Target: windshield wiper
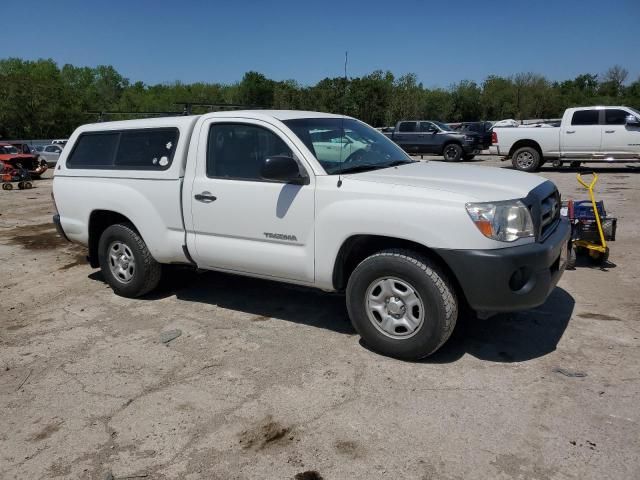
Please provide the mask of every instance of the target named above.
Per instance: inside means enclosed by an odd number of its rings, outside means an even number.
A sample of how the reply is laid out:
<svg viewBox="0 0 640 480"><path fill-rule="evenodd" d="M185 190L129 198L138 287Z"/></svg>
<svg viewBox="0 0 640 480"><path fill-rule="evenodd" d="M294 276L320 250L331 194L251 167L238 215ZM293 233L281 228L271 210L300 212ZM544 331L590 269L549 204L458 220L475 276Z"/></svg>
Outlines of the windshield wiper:
<svg viewBox="0 0 640 480"><path fill-rule="evenodd" d="M343 168L335 172L334 174L354 173L377 169L380 168L386 168L386 164L361 164L359 165L355 165L348 167Z"/></svg>
<svg viewBox="0 0 640 480"><path fill-rule="evenodd" d="M350 167L346 167L334 173L335 174L354 173L372 170L388 168L404 164L413 163L418 162L414 160L397 160L387 163L368 164L354 165Z"/></svg>
<svg viewBox="0 0 640 480"><path fill-rule="evenodd" d="M419 162L416 160L396 160L382 165L383 168L398 166L400 165L414 163Z"/></svg>

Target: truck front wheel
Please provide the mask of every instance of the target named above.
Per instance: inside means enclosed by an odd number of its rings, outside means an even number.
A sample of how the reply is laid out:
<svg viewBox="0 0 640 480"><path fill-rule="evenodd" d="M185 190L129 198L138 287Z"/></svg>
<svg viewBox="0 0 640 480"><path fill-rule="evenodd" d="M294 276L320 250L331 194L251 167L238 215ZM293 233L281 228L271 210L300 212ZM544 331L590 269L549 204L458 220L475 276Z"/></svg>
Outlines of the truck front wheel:
<svg viewBox="0 0 640 480"><path fill-rule="evenodd" d="M145 243L139 234L129 224L115 224L106 228L100 237L98 249L99 261L102 273L107 282L111 286L115 293L121 296L131 298L139 297L151 291L158 285L161 275L161 266L151 255Z"/></svg>
<svg viewBox="0 0 640 480"><path fill-rule="evenodd" d="M433 353L449 338L455 326L458 314L458 305L454 288L444 273L426 257L411 251L391 249L383 251L367 258L359 264L349 278L347 289L347 307L352 324L367 345L381 354L406 360L417 360Z"/></svg>
<svg viewBox="0 0 640 480"><path fill-rule="evenodd" d="M521 147L515 151L512 157L512 164L515 169L527 172L534 172L538 170L541 165L541 157L539 152L535 148L529 147Z"/></svg>
<svg viewBox="0 0 640 480"><path fill-rule="evenodd" d="M443 153L442 154L445 161L460 161L462 157L463 153L463 148L458 144L454 143L450 143L445 145L443 149Z"/></svg>

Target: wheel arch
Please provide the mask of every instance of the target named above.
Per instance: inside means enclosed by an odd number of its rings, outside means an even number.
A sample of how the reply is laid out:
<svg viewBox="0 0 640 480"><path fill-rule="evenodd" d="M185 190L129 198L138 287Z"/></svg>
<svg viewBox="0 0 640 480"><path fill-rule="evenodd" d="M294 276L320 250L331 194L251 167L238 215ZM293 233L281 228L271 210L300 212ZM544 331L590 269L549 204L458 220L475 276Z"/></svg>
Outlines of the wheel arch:
<svg viewBox="0 0 640 480"><path fill-rule="evenodd" d="M103 232L110 226L116 224L126 224L130 226L139 234L139 232L135 225L129 218L122 214L115 211L99 209L92 211L89 218L88 231L88 247L89 251L88 258L90 265L94 268L99 268L98 253L98 245Z"/></svg>
<svg viewBox="0 0 640 480"><path fill-rule="evenodd" d="M349 277L359 263L368 257L383 250L394 248L399 248L413 251L426 257L443 270L453 285L460 300L466 304L466 297L454 272L437 252L422 244L413 241L400 238L379 235L359 234L347 238L342 244L335 259L332 278L333 286L337 291L343 291L346 287Z"/></svg>
<svg viewBox="0 0 640 480"><path fill-rule="evenodd" d="M543 160L543 155L542 150L538 142L534 140L528 139L522 139L515 142L511 147L508 154L508 157L512 157L515 152L519 149L525 147L529 147L535 149L539 153L541 163Z"/></svg>

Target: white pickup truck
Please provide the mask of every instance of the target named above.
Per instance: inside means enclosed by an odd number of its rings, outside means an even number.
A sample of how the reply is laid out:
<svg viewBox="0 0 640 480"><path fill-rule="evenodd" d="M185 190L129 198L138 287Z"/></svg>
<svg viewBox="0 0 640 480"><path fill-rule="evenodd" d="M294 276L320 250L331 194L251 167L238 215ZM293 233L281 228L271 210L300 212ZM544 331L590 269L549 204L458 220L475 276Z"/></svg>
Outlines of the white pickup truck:
<svg viewBox="0 0 640 480"><path fill-rule="evenodd" d="M68 240L87 245L90 265L101 268L105 278L117 294L128 297L143 296L158 284L164 264L179 264L298 284L330 291L346 291L346 304L352 323L368 345L379 352L404 359L419 359L437 350L450 336L460 311L470 309L483 313L526 309L543 304L560 277L566 264L569 224L560 217L560 196L554 184L534 175L492 168L415 161L381 133L354 118L312 112L259 110L93 124L80 127L72 135L57 164L53 184L56 228Z"/></svg>
<svg viewBox="0 0 640 480"><path fill-rule="evenodd" d="M537 171L546 161L552 161L554 166L559 167L569 161L571 166L576 167L585 162L629 162L640 161L640 112L631 108L622 106L590 107L570 108L565 111L559 127L543 128L528 127L512 128L493 128L493 134L491 152L503 156L503 160L511 158L514 168L528 172Z"/></svg>

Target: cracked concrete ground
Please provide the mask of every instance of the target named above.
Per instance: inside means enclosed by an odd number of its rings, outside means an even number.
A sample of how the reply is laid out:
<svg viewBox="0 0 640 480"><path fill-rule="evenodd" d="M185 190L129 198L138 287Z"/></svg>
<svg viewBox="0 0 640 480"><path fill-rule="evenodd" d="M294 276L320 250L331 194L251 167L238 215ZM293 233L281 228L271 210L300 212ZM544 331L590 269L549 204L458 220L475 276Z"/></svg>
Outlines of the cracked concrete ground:
<svg viewBox="0 0 640 480"><path fill-rule="evenodd" d="M533 311L460 324L451 340L434 356L420 363L407 363L382 357L365 349L349 324L342 296L259 280L171 268L158 292L137 301L118 297L103 283L101 275L83 262L84 251L57 238L51 224L50 180L38 181L34 190L5 192L0 195L0 478L108 478L211 479L547 479L640 479L640 349L639 296L640 168L603 167L597 193L619 219L618 240L612 244L611 266L603 271L581 261L577 270L566 273L546 304ZM541 174L557 182L564 198L585 198L572 170L544 169ZM182 335L164 344L160 333L180 328ZM484 157L476 165L504 167L496 158Z"/></svg>

